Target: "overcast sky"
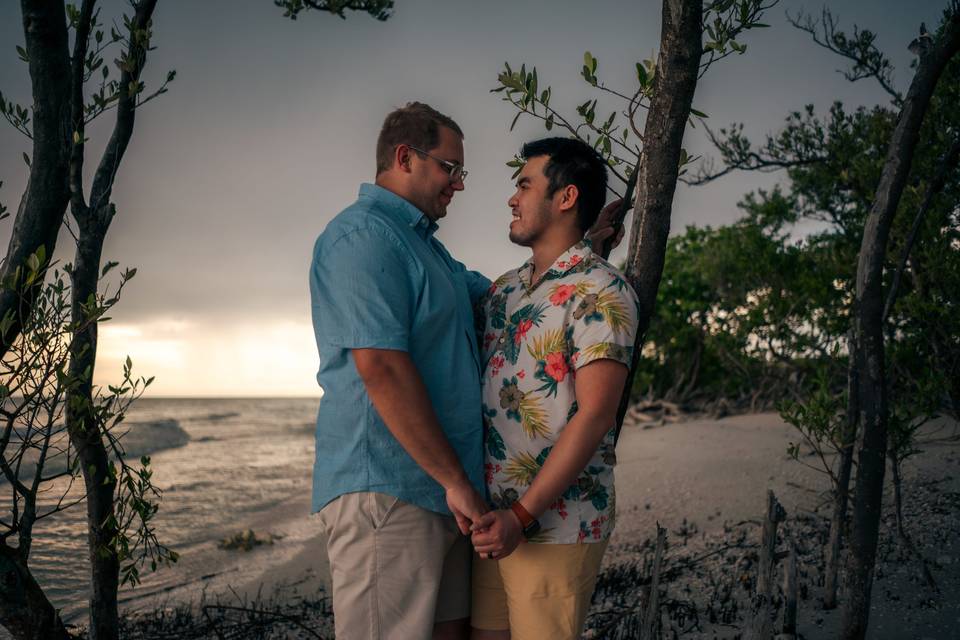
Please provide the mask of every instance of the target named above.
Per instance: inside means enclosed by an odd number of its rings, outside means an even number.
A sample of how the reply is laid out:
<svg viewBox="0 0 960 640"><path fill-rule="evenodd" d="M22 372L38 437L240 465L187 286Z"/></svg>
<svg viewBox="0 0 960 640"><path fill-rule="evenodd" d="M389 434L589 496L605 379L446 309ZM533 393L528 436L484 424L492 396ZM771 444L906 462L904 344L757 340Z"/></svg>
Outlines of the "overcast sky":
<svg viewBox="0 0 960 640"><path fill-rule="evenodd" d="M357 13L344 20L312 12L291 23L269 0L159 0L154 19L154 45L144 77L150 89L174 68L178 75L169 92L139 110L133 139L119 172L114 197L118 209L103 256L139 270L102 332L97 381L117 380L122 360L129 353L139 374L157 376L153 396L316 395L317 356L310 326L307 273L313 241L332 217L355 199L359 183L373 180L375 139L386 112L411 100L423 100L456 119L465 132L465 163L471 174L465 191L456 195L438 234L455 256L492 278L526 259L528 251L508 244L510 170L504 164L524 141L546 134L538 121L522 118L513 132L508 130L514 109L490 91L504 62L537 67L541 87L553 85L552 103L567 112L594 93L578 75L585 49L599 59L598 77L607 85L633 91L635 62L657 51L660 26L659 3L651 0L575 2L397 0L394 16L385 23ZM708 113L711 127L742 121L756 139L778 128L789 111L813 102L821 112L835 99L850 105L886 103L886 95L867 80L852 85L835 72L845 64L786 23L784 12L820 11L823 2L785 0L767 14L770 27L744 36L748 53L719 62L696 88L695 107ZM878 44L895 62L895 85L905 90L911 76L907 46L922 22L936 26L946 0L838 0L828 3L845 27L855 23L878 32ZM781 176L740 173L705 187L678 187L672 226L728 224L738 216L736 203L748 191L773 185ZM29 78L14 49L24 41L18 2L0 2L0 89L8 99L29 103ZM10 127L0 125L0 201L15 213L28 176L21 154L30 151L29 141ZM89 131L88 169L93 169L112 122L108 114ZM692 154L712 154L700 131L688 131L686 145ZM63 234L56 254L64 262L72 260L71 238ZM104 1L102 15L108 22L119 16L120 1ZM13 219L0 222L0 241L6 247ZM620 105L600 100L603 115Z"/></svg>

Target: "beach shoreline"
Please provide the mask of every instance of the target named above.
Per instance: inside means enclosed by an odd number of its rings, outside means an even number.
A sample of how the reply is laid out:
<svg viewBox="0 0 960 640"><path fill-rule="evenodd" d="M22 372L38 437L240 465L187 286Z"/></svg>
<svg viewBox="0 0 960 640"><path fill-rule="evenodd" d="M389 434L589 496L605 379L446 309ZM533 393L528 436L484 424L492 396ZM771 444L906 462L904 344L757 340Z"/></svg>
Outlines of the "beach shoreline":
<svg viewBox="0 0 960 640"><path fill-rule="evenodd" d="M657 523L666 528L670 545L691 556L714 547L731 535L759 537L759 523L763 516L768 488L772 490L793 520L815 523L829 515L824 492L829 488L826 476L788 457L787 448L799 435L775 413L755 413L715 419L701 417L655 426L626 423L618 446L617 485L618 522L603 566L608 569L636 562L646 544L656 536ZM186 552L180 565L157 572L168 577L121 593L121 609L128 615L143 615L159 607L216 599L240 604L282 593L320 597L330 589L324 542L314 516L309 515L310 495L296 495L251 518L248 526L259 536L277 535L276 543L259 546L249 551L223 551L211 543ZM903 471L907 487L937 479L939 492L960 493L960 458L953 447L941 447L908 460ZM871 638L902 638L903 617L885 596L913 574L898 577L895 561L878 579L871 622ZM839 611L822 612L816 604L815 592L801 603L800 626L805 638L832 638L839 623ZM932 632L953 633L960 619L960 604L914 612L912 625L926 619ZM957 592L960 548L942 549L937 570L944 596ZM701 636L695 632L686 637L730 637L707 623ZM801 461L812 464L817 458L801 456ZM907 523L914 529L924 523ZM956 520L958 513L946 514ZM957 636L929 635L933 638Z"/></svg>

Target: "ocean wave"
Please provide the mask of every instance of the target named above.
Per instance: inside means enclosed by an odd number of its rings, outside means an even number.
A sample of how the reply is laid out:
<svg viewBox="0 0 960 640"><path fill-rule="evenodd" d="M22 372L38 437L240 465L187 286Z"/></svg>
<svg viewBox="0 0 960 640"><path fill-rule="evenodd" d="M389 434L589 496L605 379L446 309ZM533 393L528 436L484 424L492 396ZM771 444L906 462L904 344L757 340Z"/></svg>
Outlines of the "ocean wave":
<svg viewBox="0 0 960 640"><path fill-rule="evenodd" d="M190 440L189 434L181 427L179 422L175 419L167 418L149 421L125 423L130 426L123 434L120 441L128 457L147 455L158 451L180 447L186 445Z"/></svg>
<svg viewBox="0 0 960 640"><path fill-rule="evenodd" d="M203 421L216 422L240 416L240 412L225 412L221 413L212 413L192 418L191 420Z"/></svg>
<svg viewBox="0 0 960 640"><path fill-rule="evenodd" d="M292 434L304 434L311 435L315 433L316 427L316 420L310 420L312 421L293 424L285 428L285 432Z"/></svg>
<svg viewBox="0 0 960 640"><path fill-rule="evenodd" d="M190 440L190 436L175 419L160 419L151 421L123 423L115 434L119 436L119 440L127 459L131 460L163 450L176 448L186 445ZM58 424L55 428L55 433L52 438L50 451L44 465L43 472L45 476L61 473L67 469L67 461L65 453L67 446L67 435L63 424ZM29 449L24 453L19 475L21 479L28 479L34 476L39 455L36 449ZM8 456L13 455L16 444L12 441L7 451ZM6 478L0 474L0 484L6 484Z"/></svg>

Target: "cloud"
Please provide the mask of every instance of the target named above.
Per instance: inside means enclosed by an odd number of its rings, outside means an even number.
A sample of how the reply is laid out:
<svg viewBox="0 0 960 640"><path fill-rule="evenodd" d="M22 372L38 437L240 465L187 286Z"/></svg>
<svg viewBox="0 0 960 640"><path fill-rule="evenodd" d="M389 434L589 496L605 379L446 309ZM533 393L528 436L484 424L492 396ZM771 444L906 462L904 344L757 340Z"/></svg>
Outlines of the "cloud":
<svg viewBox="0 0 960 640"><path fill-rule="evenodd" d="M104 385L117 382L121 375L123 363L128 355L133 360L135 376L156 377L147 394L153 396L315 396L321 393L316 383L317 355L311 326L307 323L272 319L256 323L227 323L215 318L159 319L127 324L106 323L101 327L95 383Z"/></svg>

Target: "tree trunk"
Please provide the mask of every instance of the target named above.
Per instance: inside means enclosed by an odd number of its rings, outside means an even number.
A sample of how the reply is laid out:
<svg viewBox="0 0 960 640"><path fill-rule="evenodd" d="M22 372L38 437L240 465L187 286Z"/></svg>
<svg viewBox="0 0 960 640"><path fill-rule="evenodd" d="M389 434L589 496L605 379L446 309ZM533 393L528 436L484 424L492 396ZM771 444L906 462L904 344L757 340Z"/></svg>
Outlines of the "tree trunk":
<svg viewBox="0 0 960 640"><path fill-rule="evenodd" d="M22 19L32 87L33 111L33 144L28 183L19 205L0 277L5 283L24 264L28 257L43 246L47 259L52 257L69 198L68 181L68 167L71 140L69 83L62 81L70 75L65 9L63 2L21 0ZM38 281L29 287L17 282L15 286L0 288L0 318L10 315L14 321L9 330L0 337L0 355L5 354L19 335L23 319L29 315L42 283Z"/></svg>
<svg viewBox="0 0 960 640"><path fill-rule="evenodd" d="M115 539L118 533L114 501L117 481L110 472L108 451L95 410L92 385L97 351L97 322L90 322L88 302L96 300L103 243L116 209L110 200L117 172L133 133L139 79L146 61L149 27L158 0L140 0L134 4L134 14L130 22L132 36L127 51L128 66L121 73L114 128L94 175L88 204L83 199L82 175L83 157L81 153L72 158L70 179L71 193L71 210L79 231L76 254L72 272L72 317L79 327L75 332L71 344L70 376L78 383L69 393L66 419L68 431L82 466L87 494L88 530L88 553L91 565L90 624L90 640L118 640L118 596L120 564ZM84 10L92 9L92 5L84 2Z"/></svg>
<svg viewBox="0 0 960 640"><path fill-rule="evenodd" d="M852 355L858 372L857 396L859 423L863 437L858 457L853 522L850 543L851 551L848 567L849 594L843 610L842 637L847 640L859 640L865 637L868 628L870 600L879 528L887 445L887 392L885 382L882 276L890 227L909 174L922 120L937 82L946 64L960 47L960 12L954 12L945 24L944 30L927 51L923 51L891 141L875 197L866 222L858 262L853 323L856 349Z"/></svg>
<svg viewBox="0 0 960 640"><path fill-rule="evenodd" d="M892 481L894 492L894 505L895 519L897 535L902 546L905 543L907 536L904 526L902 511L902 482L900 470L901 465L896 448L892 448L888 453L888 459L890 464L892 476Z"/></svg>
<svg viewBox="0 0 960 640"><path fill-rule="evenodd" d="M618 434L628 407L633 380L645 335L650 323L663 268L674 194L677 182L683 135L689 117L698 77L702 52L702 0L664 0L662 6L661 45L655 77L655 85L644 129L643 149L637 168L637 196L625 275L639 298L639 322L630 371L618 412Z"/></svg>
<svg viewBox="0 0 960 640"><path fill-rule="evenodd" d="M93 408L92 389L97 343L97 323L88 321L83 305L96 296L102 247L107 225L94 220L93 212L77 220L80 230L74 266L71 273L73 321L82 326L74 335L71 347L70 376L79 383L71 390L67 406L67 427L82 467L87 490L88 552L91 567L90 620L90 640L116 640L118 636L117 594L119 585L119 561L113 540L117 533L114 504L115 480L109 475L109 458Z"/></svg>
<svg viewBox="0 0 960 640"><path fill-rule="evenodd" d="M825 576L823 600L824 609L831 610L837 607L838 583L842 541L846 528L850 478L852 470L853 453L857 437L858 415L857 405L858 377L852 354L855 349L852 329L848 341L851 355L848 364L848 406L838 466L837 483L834 489L834 501L829 540L825 562Z"/></svg>
<svg viewBox="0 0 960 640"><path fill-rule="evenodd" d="M18 550L0 543L0 624L17 640L69 640L69 636L59 616L58 612L49 601L41 588L33 577Z"/></svg>

